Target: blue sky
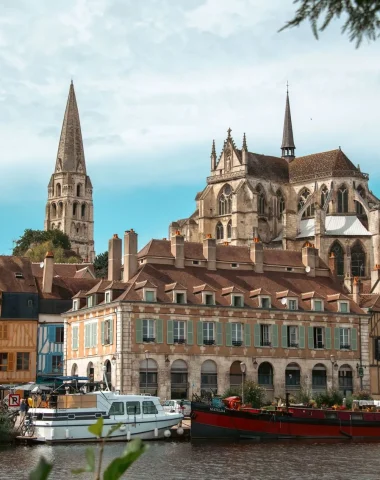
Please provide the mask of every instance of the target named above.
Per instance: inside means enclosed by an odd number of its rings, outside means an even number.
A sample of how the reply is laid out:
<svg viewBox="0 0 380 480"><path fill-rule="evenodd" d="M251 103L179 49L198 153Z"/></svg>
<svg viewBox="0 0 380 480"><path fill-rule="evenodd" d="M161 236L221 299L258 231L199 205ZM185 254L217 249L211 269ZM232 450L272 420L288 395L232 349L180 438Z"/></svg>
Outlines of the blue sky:
<svg viewBox="0 0 380 480"><path fill-rule="evenodd" d="M292 0L137 0L38 0L0 0L1 13L0 26L0 163L2 168L0 195L1 209L0 254L11 254L12 240L19 237L26 228L43 228L48 182L54 168L61 126L71 77L74 81L81 119L87 167L94 187L95 245L98 254L106 250L108 237L133 227L139 234L140 248L150 239L166 237L170 221L190 215L195 209L194 197L204 186L209 171L211 142L214 137L219 153L229 126L238 147L246 131L249 151L274 155L280 152L286 85L289 80L294 132L297 156L341 147L351 160L371 175L371 189L380 195L379 151L380 107L380 43L364 44L357 50L340 31L340 23L334 24L316 41L308 25L281 33L276 32L295 12Z"/></svg>

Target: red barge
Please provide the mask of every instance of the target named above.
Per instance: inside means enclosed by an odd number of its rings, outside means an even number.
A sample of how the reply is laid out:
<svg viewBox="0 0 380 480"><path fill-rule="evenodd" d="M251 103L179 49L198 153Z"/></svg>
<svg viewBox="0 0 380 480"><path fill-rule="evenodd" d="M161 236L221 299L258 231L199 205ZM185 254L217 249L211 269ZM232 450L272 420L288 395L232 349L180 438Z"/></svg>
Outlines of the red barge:
<svg viewBox="0 0 380 480"><path fill-rule="evenodd" d="M210 404L199 402L192 402L191 439L224 439L239 440L248 439L252 440L303 439L330 439L375 440L380 441L380 412L357 410L340 410L299 407L284 407L271 411L244 407L241 406L239 397L231 397L222 401L218 398Z"/></svg>

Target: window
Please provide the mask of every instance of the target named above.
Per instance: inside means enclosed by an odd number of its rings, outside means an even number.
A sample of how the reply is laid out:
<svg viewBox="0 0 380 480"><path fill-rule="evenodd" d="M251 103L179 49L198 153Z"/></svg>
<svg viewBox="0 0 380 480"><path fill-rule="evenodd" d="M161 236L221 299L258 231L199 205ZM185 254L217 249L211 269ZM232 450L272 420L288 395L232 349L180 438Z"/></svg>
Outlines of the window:
<svg viewBox="0 0 380 480"><path fill-rule="evenodd" d="M114 415L116 416L120 415L124 415L124 403L122 402L113 402L109 411L109 415Z"/></svg>
<svg viewBox="0 0 380 480"><path fill-rule="evenodd" d="M6 353L0 353L0 371L7 371L8 365L8 354Z"/></svg>
<svg viewBox="0 0 380 480"><path fill-rule="evenodd" d="M298 348L299 345L298 340L298 327L296 326L288 326L288 347L294 348Z"/></svg>
<svg viewBox="0 0 380 480"><path fill-rule="evenodd" d="M263 308L267 309L271 308L271 298L269 297L260 297L260 304L261 308Z"/></svg>
<svg viewBox="0 0 380 480"><path fill-rule="evenodd" d="M266 204L265 199L265 195L263 191L259 189L258 194L258 213L261 215L265 215L265 208Z"/></svg>
<svg viewBox="0 0 380 480"><path fill-rule="evenodd" d="M77 211L77 203L74 203L73 206L73 215L75 218Z"/></svg>
<svg viewBox="0 0 380 480"><path fill-rule="evenodd" d="M33 300L29 299L27 302L27 306L30 308L33 307Z"/></svg>
<svg viewBox="0 0 380 480"><path fill-rule="evenodd" d="M213 322L204 322L203 325L203 341L204 345L214 345L215 343L215 335L214 330L215 332L215 327Z"/></svg>
<svg viewBox="0 0 380 480"><path fill-rule="evenodd" d="M355 200L354 202L355 204L355 210L358 216L359 215L363 215L365 212L362 204L359 202Z"/></svg>
<svg viewBox="0 0 380 480"><path fill-rule="evenodd" d="M376 337L374 340L374 360L380 361L380 337Z"/></svg>
<svg viewBox="0 0 380 480"><path fill-rule="evenodd" d="M60 183L57 183L56 186L56 196L61 196L61 187Z"/></svg>
<svg viewBox="0 0 380 480"><path fill-rule="evenodd" d="M156 407L153 401L144 401L142 402L143 414L157 414L158 412Z"/></svg>
<svg viewBox="0 0 380 480"><path fill-rule="evenodd" d="M94 303L93 301L93 297L92 295L88 297L87 300L87 307L92 307Z"/></svg>
<svg viewBox="0 0 380 480"><path fill-rule="evenodd" d="M271 334L270 336L271 330L271 326L269 325L260 325L260 346L271 346Z"/></svg>
<svg viewBox="0 0 380 480"><path fill-rule="evenodd" d="M343 247L337 242L335 242L331 248L330 251L330 257L333 255L335 259L334 262L334 266L335 272L337 276L343 276L344 274L344 254Z"/></svg>
<svg viewBox="0 0 380 480"><path fill-rule="evenodd" d="M207 305L215 305L214 293L204 293L204 299L203 303Z"/></svg>
<svg viewBox="0 0 380 480"><path fill-rule="evenodd" d="M232 236L232 224L231 220L230 220L227 225L227 238L230 240Z"/></svg>
<svg viewBox="0 0 380 480"><path fill-rule="evenodd" d="M55 334L55 343L64 343L64 327L62 326L58 326L60 327L56 327Z"/></svg>
<svg viewBox="0 0 380 480"><path fill-rule="evenodd" d="M77 197L81 197L81 186L82 186L81 184L77 184Z"/></svg>
<svg viewBox="0 0 380 480"><path fill-rule="evenodd" d="M110 303L111 295L109 291L105 292L105 303Z"/></svg>
<svg viewBox="0 0 380 480"><path fill-rule="evenodd" d="M92 348L97 346L97 323L94 322L85 324L85 348Z"/></svg>
<svg viewBox="0 0 380 480"><path fill-rule="evenodd" d="M139 415L141 412L140 402L136 401L129 401L131 402L126 402L126 407L127 415Z"/></svg>
<svg viewBox="0 0 380 480"><path fill-rule="evenodd" d="M156 300L156 295L154 290L146 290L145 293L145 301L148 302L155 302Z"/></svg>
<svg viewBox="0 0 380 480"><path fill-rule="evenodd" d="M112 320L109 319L104 321L104 344L107 345L113 343L112 340L111 324Z"/></svg>
<svg viewBox="0 0 380 480"><path fill-rule="evenodd" d="M185 337L185 332L186 322L184 321L174 321L173 324L173 337L174 343L185 343L186 335Z"/></svg>
<svg viewBox="0 0 380 480"><path fill-rule="evenodd" d="M155 340L155 320L150 320L144 319L142 323L143 323L143 342L154 342Z"/></svg>
<svg viewBox="0 0 380 480"><path fill-rule="evenodd" d="M349 349L351 348L350 341L350 329L345 327L341 327L343 328L340 328L339 337L340 335L340 349Z"/></svg>
<svg viewBox="0 0 380 480"><path fill-rule="evenodd" d="M241 295L232 295L232 306L237 307L243 307L244 305L244 297Z"/></svg>
<svg viewBox="0 0 380 480"><path fill-rule="evenodd" d="M297 310L298 306L298 304L297 299L287 299L287 306L289 310Z"/></svg>
<svg viewBox="0 0 380 480"><path fill-rule="evenodd" d="M73 299L73 308L71 308L75 311L79 309L79 302L76 298L74 301Z"/></svg>
<svg viewBox="0 0 380 480"><path fill-rule="evenodd" d="M79 347L79 327L77 326L73 326L72 329L72 348L73 350L77 350Z"/></svg>
<svg viewBox="0 0 380 480"><path fill-rule="evenodd" d="M325 209L327 214L329 211L329 207L326 203L328 199L329 193L328 189L326 185L323 185L321 189L321 205L322 209Z"/></svg>
<svg viewBox="0 0 380 480"><path fill-rule="evenodd" d="M365 264L366 258L365 253L360 242L357 242L351 249L351 268L352 276L358 276L356 277L365 276Z"/></svg>
<svg viewBox="0 0 380 480"><path fill-rule="evenodd" d="M305 188L300 194L298 202L298 211L301 211L307 202L310 195L310 191L309 190ZM302 216L302 218L309 217L313 217L315 212L315 209L314 202L307 207Z"/></svg>
<svg viewBox="0 0 380 480"><path fill-rule="evenodd" d="M186 294L183 292L175 292L174 295L175 299L175 303L180 304L185 304L186 302Z"/></svg>
<svg viewBox="0 0 380 480"><path fill-rule="evenodd" d="M314 312L315 311L323 311L324 309L323 301L318 299L313 299L312 304Z"/></svg>
<svg viewBox="0 0 380 480"><path fill-rule="evenodd" d="M237 263L231 263L231 267L234 268L238 268L239 266L239 264Z"/></svg>
<svg viewBox="0 0 380 480"><path fill-rule="evenodd" d="M235 346L241 346L243 343L243 339L242 334L243 336L243 331L242 324L240 323L233 323L231 324L232 330L232 345Z"/></svg>
<svg viewBox="0 0 380 480"><path fill-rule="evenodd" d="M223 215L230 214L232 210L232 189L229 184L225 185L219 197L218 208L218 213L219 215Z"/></svg>
<svg viewBox="0 0 380 480"><path fill-rule="evenodd" d="M342 313L349 313L349 304L348 302L340 301L339 304L339 312Z"/></svg>
<svg viewBox="0 0 380 480"><path fill-rule="evenodd" d="M55 373L60 373L62 370L62 356L60 355L52 355L52 372Z"/></svg>
<svg viewBox="0 0 380 480"><path fill-rule="evenodd" d="M337 193L338 197L338 210L337 208L338 213L347 213L348 211L348 192L347 187L343 186L341 187L340 187Z"/></svg>
<svg viewBox="0 0 380 480"><path fill-rule="evenodd" d="M222 240L224 237L224 231L223 226L221 222L218 222L216 226L216 239L218 240Z"/></svg>
<svg viewBox="0 0 380 480"><path fill-rule="evenodd" d="M17 362L16 367L17 371L28 370L29 370L29 352L18 352L17 355Z"/></svg>
<svg viewBox="0 0 380 480"><path fill-rule="evenodd" d="M277 198L277 208L278 218L281 218L285 210L285 201L281 191L279 189L276 194Z"/></svg>
<svg viewBox="0 0 380 480"><path fill-rule="evenodd" d="M314 327L313 333L314 337L314 348L319 349L323 349L324 347L324 328L322 327Z"/></svg>
<svg viewBox="0 0 380 480"><path fill-rule="evenodd" d="M1 325L0 323L0 340L7 340L8 338L8 326L6 325Z"/></svg>

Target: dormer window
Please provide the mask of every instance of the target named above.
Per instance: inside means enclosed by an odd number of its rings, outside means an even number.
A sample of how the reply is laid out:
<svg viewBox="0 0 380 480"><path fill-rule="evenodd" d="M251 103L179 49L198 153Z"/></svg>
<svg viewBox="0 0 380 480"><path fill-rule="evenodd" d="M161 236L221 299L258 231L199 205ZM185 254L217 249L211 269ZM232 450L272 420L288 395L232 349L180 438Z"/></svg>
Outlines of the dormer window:
<svg viewBox="0 0 380 480"><path fill-rule="evenodd" d="M87 298L87 307L89 308L94 306L94 296L92 295L88 297Z"/></svg>
<svg viewBox="0 0 380 480"><path fill-rule="evenodd" d="M174 303L181 304L186 304L186 292L182 292L174 291L173 293L174 299Z"/></svg>
<svg viewBox="0 0 380 480"><path fill-rule="evenodd" d="M259 296L260 306L262 308L266 309L270 309L271 307L271 298L268 296Z"/></svg>
<svg viewBox="0 0 380 480"><path fill-rule="evenodd" d="M312 299L312 310L315 311L324 311L324 304L323 300L319 299Z"/></svg>
<svg viewBox="0 0 380 480"><path fill-rule="evenodd" d="M202 292L202 303L206 305L215 305L215 297L214 293L204 292Z"/></svg>
<svg viewBox="0 0 380 480"><path fill-rule="evenodd" d="M145 290L144 293L144 301L149 302L151 303L156 302L156 291L152 289L153 290Z"/></svg>
<svg viewBox="0 0 380 480"><path fill-rule="evenodd" d="M298 300L295 298L287 298L286 301L286 303L288 310L297 310L298 308Z"/></svg>
<svg viewBox="0 0 380 480"><path fill-rule="evenodd" d="M338 302L339 312L342 313L349 313L349 302L347 301L340 301Z"/></svg>
<svg viewBox="0 0 380 480"><path fill-rule="evenodd" d="M244 305L244 296L242 295L233 294L231 297L231 305L234 307L243 307Z"/></svg>
<svg viewBox="0 0 380 480"><path fill-rule="evenodd" d="M79 308L79 301L78 299L74 299L73 301L73 305L72 309L73 311L77 311Z"/></svg>
<svg viewBox="0 0 380 480"><path fill-rule="evenodd" d="M111 301L111 291L106 291L105 294L105 303L110 303Z"/></svg>

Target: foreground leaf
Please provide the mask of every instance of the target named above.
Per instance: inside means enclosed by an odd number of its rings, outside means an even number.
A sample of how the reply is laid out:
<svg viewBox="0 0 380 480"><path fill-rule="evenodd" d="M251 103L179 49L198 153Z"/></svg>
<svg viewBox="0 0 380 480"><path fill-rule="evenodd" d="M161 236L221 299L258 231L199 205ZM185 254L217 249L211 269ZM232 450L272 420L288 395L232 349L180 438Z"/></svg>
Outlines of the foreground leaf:
<svg viewBox="0 0 380 480"><path fill-rule="evenodd" d="M78 474L86 472L94 472L95 470L95 457L94 450L91 448L87 448L85 452L87 463L86 467L77 469L73 469L72 472L74 474Z"/></svg>
<svg viewBox="0 0 380 480"><path fill-rule="evenodd" d="M132 464L139 458L141 454L145 452L147 448L140 439L136 439L129 443L127 448L121 457L114 459L107 468L104 473L103 480L115 480L119 479Z"/></svg>
<svg viewBox="0 0 380 480"><path fill-rule="evenodd" d="M112 433L119 429L122 425L122 423L119 423L111 427L106 436L107 439L109 437L113 434Z"/></svg>
<svg viewBox="0 0 380 480"><path fill-rule="evenodd" d="M29 476L29 480L46 480L48 477L52 468L52 464L48 463L43 456L40 459L38 464L36 468L31 472Z"/></svg>
<svg viewBox="0 0 380 480"><path fill-rule="evenodd" d="M92 425L88 427L89 432L100 438L102 436L103 424L103 419L104 418L100 417L95 424Z"/></svg>

